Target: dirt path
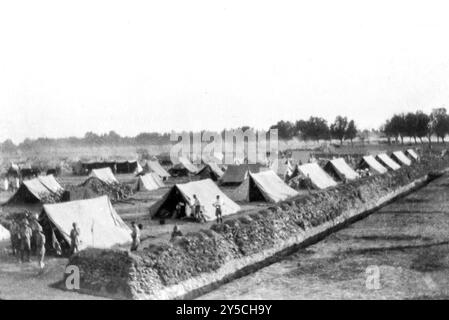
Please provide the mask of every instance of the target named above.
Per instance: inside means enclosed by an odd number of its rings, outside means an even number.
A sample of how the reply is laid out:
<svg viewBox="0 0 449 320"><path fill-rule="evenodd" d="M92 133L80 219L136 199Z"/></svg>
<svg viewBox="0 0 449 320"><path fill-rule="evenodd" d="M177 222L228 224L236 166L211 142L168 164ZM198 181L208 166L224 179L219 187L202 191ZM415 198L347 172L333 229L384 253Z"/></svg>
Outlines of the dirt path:
<svg viewBox="0 0 449 320"><path fill-rule="evenodd" d="M449 176L443 176L422 189L385 207L367 218L352 225L332 235L320 242L279 262L250 275L227 284L201 297L201 299L406 299L449 298ZM376 273L379 279L376 283Z"/></svg>

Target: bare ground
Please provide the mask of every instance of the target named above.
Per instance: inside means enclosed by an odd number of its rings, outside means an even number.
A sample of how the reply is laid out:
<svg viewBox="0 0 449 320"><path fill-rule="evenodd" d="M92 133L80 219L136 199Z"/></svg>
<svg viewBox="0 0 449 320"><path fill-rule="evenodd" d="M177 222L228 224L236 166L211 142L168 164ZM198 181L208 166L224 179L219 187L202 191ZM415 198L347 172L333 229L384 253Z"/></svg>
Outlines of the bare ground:
<svg viewBox="0 0 449 320"><path fill-rule="evenodd" d="M19 264L15 258L5 252L6 249L0 249L0 299L100 299L97 297L63 291L52 286L62 279L67 262L66 258L47 257L44 272L40 271L36 262ZM149 215L149 209L173 184L187 182L190 178L171 178L166 183L167 187L152 191L138 192L127 200L114 203L113 205L117 212L128 225L133 221L143 224L141 249L151 244L169 241L174 225L178 225L183 233L198 231L202 228L208 228L215 222L208 222L203 224L177 219L166 220L165 225L160 225L158 220L151 219ZM0 216L4 217L10 213L26 209L36 212L41 212L42 205L14 205L0 208ZM84 176L64 176L57 179L63 185L76 185L81 183L87 178ZM238 215L243 215L263 207L268 207L266 203L241 204L242 210ZM136 180L135 175L117 175L118 180L123 183L133 184ZM0 203L6 202L11 196L12 192L0 192ZM223 219L229 219L229 215Z"/></svg>
<svg viewBox="0 0 449 320"><path fill-rule="evenodd" d="M280 262L267 267L255 273L227 284L201 297L201 299L445 299L449 298L449 199L448 176L443 176L420 190L383 208L370 216L328 237L324 240L297 253ZM367 287L367 276L374 270L379 270L379 280L380 288Z"/></svg>

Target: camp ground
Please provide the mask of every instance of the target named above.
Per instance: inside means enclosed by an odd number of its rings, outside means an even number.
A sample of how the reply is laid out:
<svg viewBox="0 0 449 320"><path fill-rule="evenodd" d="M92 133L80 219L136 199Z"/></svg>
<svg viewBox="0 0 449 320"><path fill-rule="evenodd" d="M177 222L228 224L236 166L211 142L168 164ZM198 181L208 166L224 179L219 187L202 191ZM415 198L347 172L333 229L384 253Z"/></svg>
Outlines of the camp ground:
<svg viewBox="0 0 449 320"><path fill-rule="evenodd" d="M118 182L114 175L112 171L109 167L105 167L107 168L95 169L93 169L91 175L91 177L94 177L107 184L117 184Z"/></svg>
<svg viewBox="0 0 449 320"><path fill-rule="evenodd" d="M160 165L158 161L149 161L145 164L144 169L144 171L157 173L156 174L163 180L165 180L170 177L170 174Z"/></svg>
<svg viewBox="0 0 449 320"><path fill-rule="evenodd" d="M400 169L400 165L397 163L386 154L385 153L381 153L376 156L377 160L378 160L386 167L391 170L396 170Z"/></svg>
<svg viewBox="0 0 449 320"><path fill-rule="evenodd" d="M131 231L116 212L106 195L95 199L82 200L53 204L47 204L43 206L43 210L40 217L40 221L47 239L47 245L53 250L57 242L63 250L69 248L70 244L70 233L75 222L80 230L80 249L84 249L89 247L96 248L110 248L117 245L123 245L131 242Z"/></svg>
<svg viewBox="0 0 449 320"><path fill-rule="evenodd" d="M202 206L202 213L207 221L211 221L215 219L215 208L213 204L216 200L216 196L219 195L224 204L222 208L222 215L224 216L236 213L242 208L224 194L211 179L206 179L187 183L174 185L161 199L150 208L151 213L153 217L170 217L174 215L177 204L181 202L191 207L194 203L193 195L197 196ZM189 211L186 211L186 215L189 216Z"/></svg>
<svg viewBox="0 0 449 320"><path fill-rule="evenodd" d="M197 174L199 170L196 166L191 163L188 159L184 157L180 157L177 164L172 167L169 171L173 176L186 176L192 174Z"/></svg>
<svg viewBox="0 0 449 320"><path fill-rule="evenodd" d="M41 177L23 181L19 188L13 196L9 199L8 203L37 203L42 201L51 197L59 197L64 190L56 181L53 176L48 177ZM45 184L42 182L44 180Z"/></svg>
<svg viewBox="0 0 449 320"><path fill-rule="evenodd" d="M371 155L367 155L369 156L363 156L358 167L361 169L369 169L372 173L377 174L383 174L389 171L388 170L387 168L386 168Z"/></svg>
<svg viewBox="0 0 449 320"><path fill-rule="evenodd" d="M238 185L247 179L248 173L249 172L253 173L257 173L261 171L268 170L260 164L243 164L241 165L229 165L226 171L220 180L222 185Z"/></svg>
<svg viewBox="0 0 449 320"><path fill-rule="evenodd" d="M353 170L346 162L343 158L338 158L328 161L327 164L324 166L324 170L330 174L332 176L337 177L340 181L349 180L354 180L358 178L360 178L359 177L358 173Z"/></svg>
<svg viewBox="0 0 449 320"><path fill-rule="evenodd" d="M338 184L316 163L309 163L302 165L298 166L298 170L304 177L308 177L311 181L314 187L318 189L325 189L329 187L335 186Z"/></svg>
<svg viewBox="0 0 449 320"><path fill-rule="evenodd" d="M412 162L411 161L402 151L396 151L391 154L392 159L401 164L404 165L410 166Z"/></svg>
<svg viewBox="0 0 449 320"><path fill-rule="evenodd" d="M255 201L264 201L272 203L276 203L298 195L298 192L287 185L284 182L273 170L268 170L257 173L249 173L247 179L238 187L233 192L232 198L237 201L246 201L250 202Z"/></svg>
<svg viewBox="0 0 449 320"><path fill-rule="evenodd" d="M162 180L156 173L152 172L151 173L147 173L138 177L138 180L136 184L135 190L138 191L147 191L156 190L160 188L165 187L165 185Z"/></svg>
<svg viewBox="0 0 449 320"><path fill-rule="evenodd" d="M409 155L412 159L417 160L419 160L419 156L418 155L415 151L416 150L411 149L407 149L406 151L407 155Z"/></svg>
<svg viewBox="0 0 449 320"><path fill-rule="evenodd" d="M197 174L201 179L205 179L209 178L213 180L214 181L216 181L222 177L224 173L222 169L215 163L211 162L213 163L207 163Z"/></svg>

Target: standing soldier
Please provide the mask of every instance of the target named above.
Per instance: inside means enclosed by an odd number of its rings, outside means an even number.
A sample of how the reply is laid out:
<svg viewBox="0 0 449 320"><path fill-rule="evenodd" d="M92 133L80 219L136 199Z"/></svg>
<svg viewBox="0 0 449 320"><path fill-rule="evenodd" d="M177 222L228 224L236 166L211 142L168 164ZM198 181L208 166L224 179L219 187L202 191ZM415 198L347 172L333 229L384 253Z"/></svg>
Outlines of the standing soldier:
<svg viewBox="0 0 449 320"><path fill-rule="evenodd" d="M31 246L32 231L29 225L28 219L24 219L21 229L20 235L21 241L21 262L30 262ZM24 258L26 254L26 261Z"/></svg>
<svg viewBox="0 0 449 320"><path fill-rule="evenodd" d="M14 189L16 189L13 191L17 191L20 187L20 181L18 177L15 177Z"/></svg>
<svg viewBox="0 0 449 320"><path fill-rule="evenodd" d="M37 254L37 241L38 233L43 231L41 230L43 230L41 226L38 221L38 214L31 214L30 212L30 227L32 231L32 245L33 253L36 252Z"/></svg>
<svg viewBox="0 0 449 320"><path fill-rule="evenodd" d="M36 244L36 250L38 262L40 269L43 269L45 265L44 262L45 252L45 246L46 240L45 236L42 231L42 227L41 229L37 231L35 236Z"/></svg>
<svg viewBox="0 0 449 320"><path fill-rule="evenodd" d="M222 215L222 208L224 204L219 195L217 195L216 198L216 202L213 204L216 209L216 210L215 214L217 219L217 223L221 223L223 222Z"/></svg>
<svg viewBox="0 0 449 320"><path fill-rule="evenodd" d="M194 202L193 209L194 213L194 217L197 221L198 220L200 219L201 205L201 204L199 200L195 194L193 196Z"/></svg>
<svg viewBox="0 0 449 320"><path fill-rule="evenodd" d="M12 220L12 222L10 228L10 237L13 256L14 255L18 257L19 257L20 245L20 228L16 220Z"/></svg>
<svg viewBox="0 0 449 320"><path fill-rule="evenodd" d="M9 187L9 182L7 178L8 177L5 177L3 183L4 187L4 191L8 191Z"/></svg>
<svg viewBox="0 0 449 320"><path fill-rule="evenodd" d="M78 228L76 223L74 222L72 225L73 227L70 233L71 243L71 254L75 254L75 253L79 252L80 236L80 229Z"/></svg>
<svg viewBox="0 0 449 320"><path fill-rule="evenodd" d="M132 232L131 237L132 235L132 240L131 251L136 251L138 248L140 244L140 230L139 228L134 221L131 223L132 227Z"/></svg>

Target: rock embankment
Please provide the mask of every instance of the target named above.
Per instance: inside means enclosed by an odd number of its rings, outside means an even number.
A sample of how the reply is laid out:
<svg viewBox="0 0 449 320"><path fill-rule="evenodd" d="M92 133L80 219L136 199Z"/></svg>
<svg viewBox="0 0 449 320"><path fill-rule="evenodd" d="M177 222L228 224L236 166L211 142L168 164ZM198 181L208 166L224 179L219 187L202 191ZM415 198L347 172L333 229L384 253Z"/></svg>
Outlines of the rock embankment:
<svg viewBox="0 0 449 320"><path fill-rule="evenodd" d="M150 246L136 253L114 250L87 249L70 258L69 264L78 266L81 274L81 291L118 298L133 299L163 299L192 298L225 282L257 269L300 247L318 240L355 219L361 218L397 197L413 190L426 182L430 172L436 172L446 167L446 159L424 159L419 163L383 175L364 178L326 190L315 192L309 195L289 200L252 214L228 220L223 224L179 237L175 242Z"/></svg>

